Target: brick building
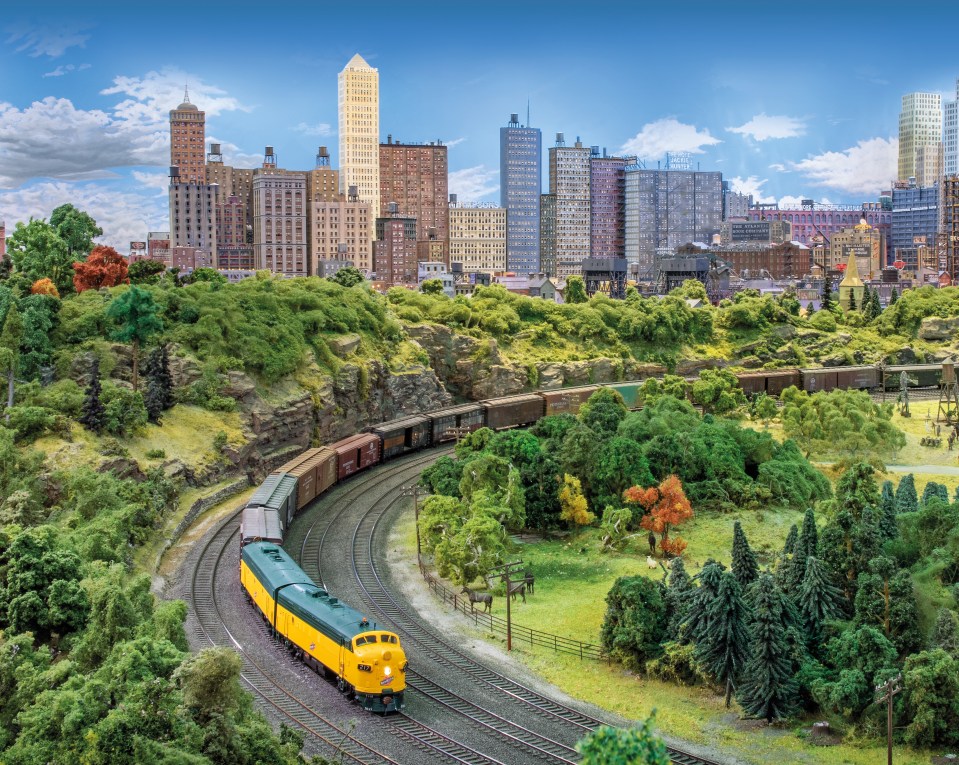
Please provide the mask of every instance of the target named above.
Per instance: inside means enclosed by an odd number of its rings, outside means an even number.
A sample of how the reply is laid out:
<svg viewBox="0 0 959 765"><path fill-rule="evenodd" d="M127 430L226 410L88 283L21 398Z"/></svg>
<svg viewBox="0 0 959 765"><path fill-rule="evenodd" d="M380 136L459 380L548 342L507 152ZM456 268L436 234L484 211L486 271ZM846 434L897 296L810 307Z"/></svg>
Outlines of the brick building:
<svg viewBox="0 0 959 765"><path fill-rule="evenodd" d="M417 281L416 219L407 217L376 218L375 224L376 240L373 244L375 271L377 280L391 286L409 286L415 289Z"/></svg>
<svg viewBox="0 0 959 765"><path fill-rule="evenodd" d="M170 130L170 165L180 168L181 183L203 184L207 183L204 158L205 146L205 113L189 101L188 92L184 93L184 102L169 112Z"/></svg>

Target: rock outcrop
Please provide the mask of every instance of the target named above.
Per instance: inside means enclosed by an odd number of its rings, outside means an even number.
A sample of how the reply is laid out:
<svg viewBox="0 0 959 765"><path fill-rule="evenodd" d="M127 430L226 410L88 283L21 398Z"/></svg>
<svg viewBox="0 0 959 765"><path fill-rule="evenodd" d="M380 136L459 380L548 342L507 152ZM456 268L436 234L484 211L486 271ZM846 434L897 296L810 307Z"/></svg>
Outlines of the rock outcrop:
<svg viewBox="0 0 959 765"><path fill-rule="evenodd" d="M918 333L918 337L923 340L932 341L952 341L959 337L959 318L950 318L928 317L922 320Z"/></svg>

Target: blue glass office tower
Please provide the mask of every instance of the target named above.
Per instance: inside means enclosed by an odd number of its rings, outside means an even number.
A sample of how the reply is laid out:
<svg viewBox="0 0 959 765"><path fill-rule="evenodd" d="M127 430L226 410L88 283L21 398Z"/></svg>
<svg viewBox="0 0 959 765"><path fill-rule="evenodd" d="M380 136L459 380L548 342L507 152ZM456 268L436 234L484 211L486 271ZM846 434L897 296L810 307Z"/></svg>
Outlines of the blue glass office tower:
<svg viewBox="0 0 959 765"><path fill-rule="evenodd" d="M517 114L512 114L509 125L500 129L500 166L501 206L507 209L507 269L518 274L536 273L540 271L540 205L541 183L541 130L519 125Z"/></svg>

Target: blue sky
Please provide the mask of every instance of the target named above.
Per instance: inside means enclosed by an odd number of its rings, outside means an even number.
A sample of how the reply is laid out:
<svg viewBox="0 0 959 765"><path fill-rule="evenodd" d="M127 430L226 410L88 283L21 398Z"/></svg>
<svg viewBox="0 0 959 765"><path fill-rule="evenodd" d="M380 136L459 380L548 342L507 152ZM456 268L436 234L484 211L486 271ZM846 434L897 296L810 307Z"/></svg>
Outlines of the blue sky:
<svg viewBox="0 0 959 765"><path fill-rule="evenodd" d="M719 170L739 187L768 201L800 198L855 203L874 200L894 175L901 94L923 90L954 98L959 56L921 26L956 29L959 3L750 2L598 2L364 3L186 3L175 0L163 3L25 3L0 21L0 216L8 226L70 200L91 211L105 229L104 240L119 245L166 227L165 170L168 160L167 111L181 101L184 82L189 82L191 99L207 112L207 136L224 144L225 159L239 166L257 166L266 143L276 147L281 167L311 168L318 144L329 145L337 165L336 75L356 51L380 71L381 133L407 142L441 139L450 145L451 189L467 200L498 201L498 128L530 102L532 124L542 129L546 149L558 131L617 153L636 153L654 166L667 150L690 151L702 170Z"/></svg>

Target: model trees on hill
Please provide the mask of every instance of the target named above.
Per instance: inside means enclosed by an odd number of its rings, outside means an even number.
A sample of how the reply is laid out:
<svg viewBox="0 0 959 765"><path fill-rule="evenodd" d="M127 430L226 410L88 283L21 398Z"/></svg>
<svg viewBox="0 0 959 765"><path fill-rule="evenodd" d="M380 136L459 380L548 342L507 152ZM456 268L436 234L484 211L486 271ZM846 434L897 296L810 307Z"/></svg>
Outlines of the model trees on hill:
<svg viewBox="0 0 959 765"><path fill-rule="evenodd" d="M729 707L733 693L737 686L747 658L750 642L750 633L747 620L749 612L739 584L731 572L722 572L715 598L707 607L707 620L696 642L695 657L726 691L726 706Z"/></svg>
<svg viewBox="0 0 959 765"><path fill-rule="evenodd" d="M642 670L646 661L660 653L660 644L665 636L668 618L663 586L647 577L638 575L618 578L606 596L607 608L601 631L601 644L606 654L620 661L628 668Z"/></svg>
<svg viewBox="0 0 959 765"><path fill-rule="evenodd" d="M577 750L582 756L581 765L665 765L669 765L670 760L665 743L652 731L655 712L637 728L615 728L608 726L600 726L577 744Z"/></svg>
<svg viewBox="0 0 959 765"><path fill-rule="evenodd" d="M731 570L744 592L759 576L759 569L755 555L751 549L740 522L736 520L734 524Z"/></svg>
<svg viewBox="0 0 959 765"><path fill-rule="evenodd" d="M15 376L20 356L20 346L23 335L23 324L15 301L11 300L0 333L0 371L7 376L7 400L6 405L8 410L5 417L8 423L10 418L9 409L14 406Z"/></svg>
<svg viewBox="0 0 959 765"><path fill-rule="evenodd" d="M155 334L163 330L163 323L157 315L159 308L150 292L136 286L131 286L128 290L112 301L107 310L107 317L117 322L119 326L113 335L114 339L124 342L132 343L133 348L132 359L132 382L134 391L138 391L138 367L140 346L144 344Z"/></svg>
<svg viewBox="0 0 959 765"><path fill-rule="evenodd" d="M670 531L693 517L693 509L683 490L683 484L677 476L669 475L656 487L644 488L640 486L634 486L624 492L625 503L643 508L646 512L640 523L641 527L660 535L659 547L665 555L680 556L688 544L679 536L669 537Z"/></svg>
<svg viewBox="0 0 959 765"><path fill-rule="evenodd" d="M99 359L95 357L90 372L90 381L86 390L82 413L78 419L80 423L89 430L99 434L104 428L106 421L106 415L105 408L101 400L101 387L99 365Z"/></svg>
<svg viewBox="0 0 959 765"><path fill-rule="evenodd" d="M127 261L114 248L107 246L96 246L85 260L73 263L74 275L72 280L77 294L89 289L97 289L129 283Z"/></svg>

